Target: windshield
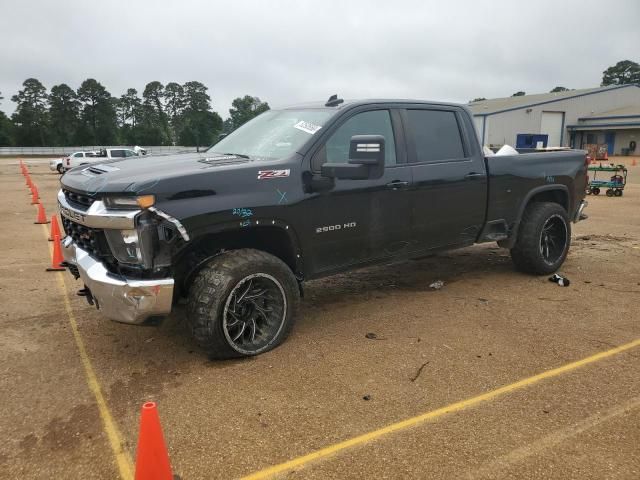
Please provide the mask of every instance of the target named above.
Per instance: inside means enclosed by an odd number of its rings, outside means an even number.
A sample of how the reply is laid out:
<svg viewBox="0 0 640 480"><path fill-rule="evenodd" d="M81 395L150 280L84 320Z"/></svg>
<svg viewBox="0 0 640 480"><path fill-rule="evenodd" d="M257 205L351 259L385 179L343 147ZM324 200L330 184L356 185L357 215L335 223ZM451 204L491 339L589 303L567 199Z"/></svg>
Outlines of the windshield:
<svg viewBox="0 0 640 480"><path fill-rule="evenodd" d="M286 157L296 151L315 134L319 131L334 112L329 110L269 110L248 122L211 147L208 151L213 153L245 155L256 159L277 159Z"/></svg>

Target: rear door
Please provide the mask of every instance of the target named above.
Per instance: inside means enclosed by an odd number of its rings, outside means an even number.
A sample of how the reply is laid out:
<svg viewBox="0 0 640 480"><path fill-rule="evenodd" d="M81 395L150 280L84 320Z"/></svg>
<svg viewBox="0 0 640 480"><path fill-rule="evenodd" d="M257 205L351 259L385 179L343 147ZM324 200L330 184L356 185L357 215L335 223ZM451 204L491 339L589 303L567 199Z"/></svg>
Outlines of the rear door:
<svg viewBox="0 0 640 480"><path fill-rule="evenodd" d="M486 207L487 181L484 158L480 152L469 116L461 109L436 106L417 106L403 111L403 121L407 133L408 153L414 185L411 191L412 219L412 249L418 250L474 243L484 223Z"/></svg>
<svg viewBox="0 0 640 480"><path fill-rule="evenodd" d="M311 171L319 175L321 165L326 162L344 163L348 162L350 138L354 135L383 135L385 139L385 171L380 179L357 180L337 179L333 188L325 192L310 195L302 204L307 223L304 235L309 246L305 259L312 276L396 255L408 249L410 238L410 202L408 191L411 181L411 169L405 163L405 146L401 136L399 113L386 108L355 111L341 119L320 144L311 159Z"/></svg>

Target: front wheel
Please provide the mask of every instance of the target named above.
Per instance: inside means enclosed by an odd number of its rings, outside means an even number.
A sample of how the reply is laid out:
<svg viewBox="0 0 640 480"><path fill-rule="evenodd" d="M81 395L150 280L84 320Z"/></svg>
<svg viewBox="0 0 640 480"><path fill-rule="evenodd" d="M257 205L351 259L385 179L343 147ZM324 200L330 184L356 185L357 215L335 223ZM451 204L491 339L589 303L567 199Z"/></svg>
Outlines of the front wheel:
<svg viewBox="0 0 640 480"><path fill-rule="evenodd" d="M188 308L188 318L192 333L197 343L205 349L211 358L221 359L256 355L273 349L284 341L293 327L295 311L299 300L299 291L296 279L289 267L278 258L265 252L251 249L241 249L225 252L215 257L197 275L189 291Z"/></svg>
<svg viewBox="0 0 640 480"><path fill-rule="evenodd" d="M56 168L56 169L59 174L63 174L64 172L64 168L62 164L58 164Z"/></svg>
<svg viewBox="0 0 640 480"><path fill-rule="evenodd" d="M526 273L541 275L552 273L559 269L565 260L570 246L571 238L571 227L566 210L560 204L547 202L535 202L526 207L521 221L515 246L511 250L511 257L517 269Z"/></svg>

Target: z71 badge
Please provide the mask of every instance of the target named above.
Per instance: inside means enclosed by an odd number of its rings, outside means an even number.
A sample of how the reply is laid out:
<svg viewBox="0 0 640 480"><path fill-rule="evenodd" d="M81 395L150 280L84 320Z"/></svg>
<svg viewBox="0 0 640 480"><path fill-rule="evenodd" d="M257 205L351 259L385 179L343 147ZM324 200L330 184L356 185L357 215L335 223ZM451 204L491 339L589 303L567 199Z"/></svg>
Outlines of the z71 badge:
<svg viewBox="0 0 640 480"><path fill-rule="evenodd" d="M258 172L258 180L278 178L290 177L290 169L283 169L281 170L262 170Z"/></svg>

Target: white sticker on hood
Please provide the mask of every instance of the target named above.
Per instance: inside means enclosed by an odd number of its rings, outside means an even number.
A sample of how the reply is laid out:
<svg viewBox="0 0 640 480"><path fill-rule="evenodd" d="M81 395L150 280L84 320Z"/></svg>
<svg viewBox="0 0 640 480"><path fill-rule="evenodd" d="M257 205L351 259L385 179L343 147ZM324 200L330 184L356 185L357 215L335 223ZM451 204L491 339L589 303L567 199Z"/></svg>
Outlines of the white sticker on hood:
<svg viewBox="0 0 640 480"><path fill-rule="evenodd" d="M300 121L294 125L294 128L296 128L312 135L322 128L322 127L309 122L304 121Z"/></svg>

